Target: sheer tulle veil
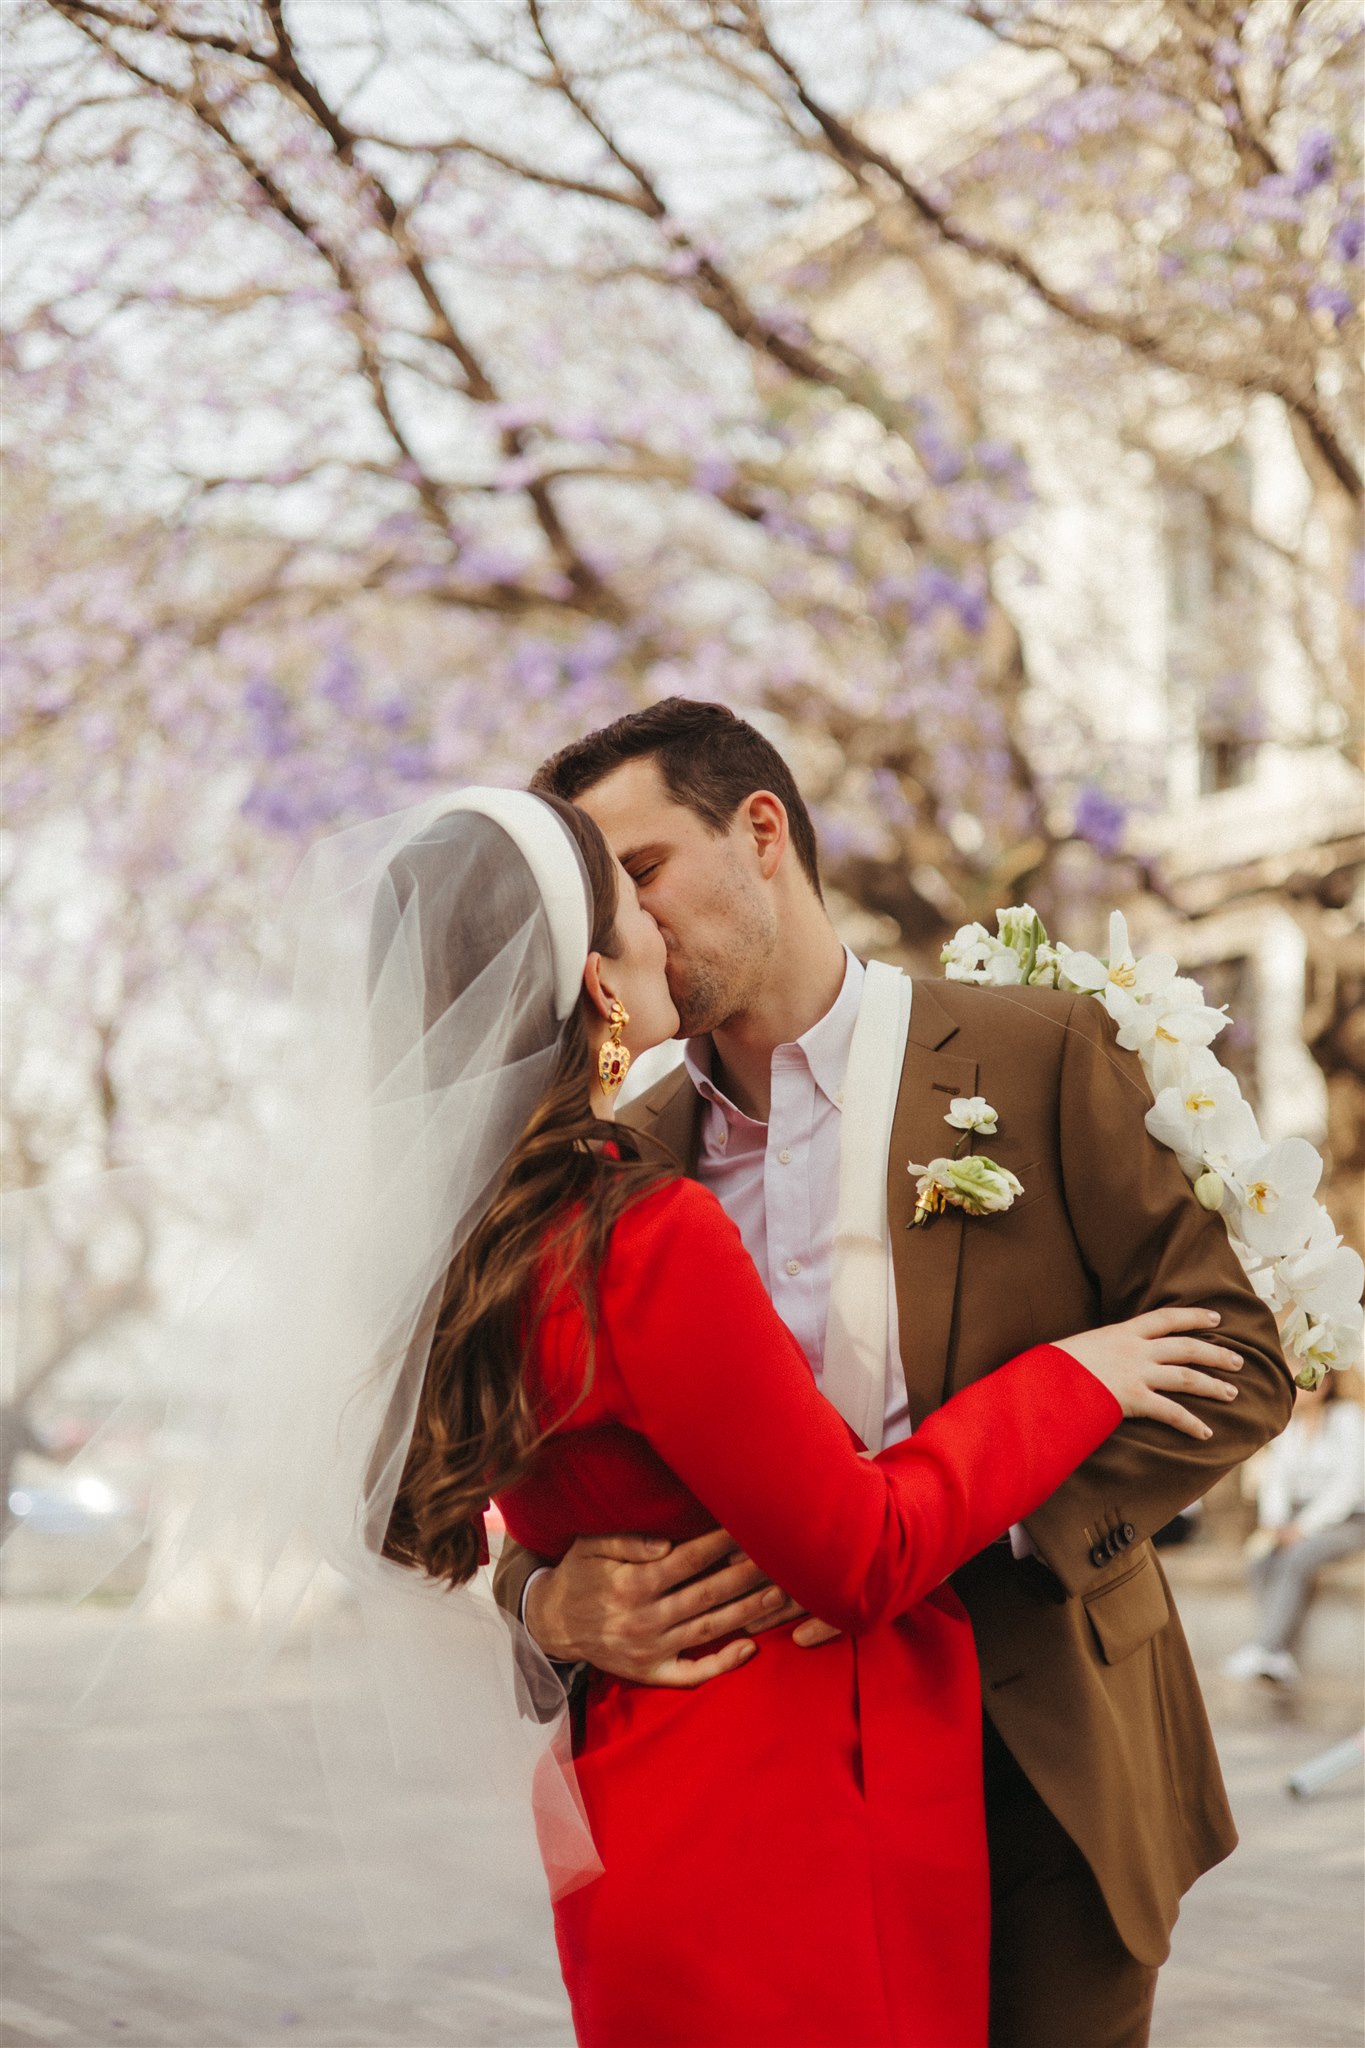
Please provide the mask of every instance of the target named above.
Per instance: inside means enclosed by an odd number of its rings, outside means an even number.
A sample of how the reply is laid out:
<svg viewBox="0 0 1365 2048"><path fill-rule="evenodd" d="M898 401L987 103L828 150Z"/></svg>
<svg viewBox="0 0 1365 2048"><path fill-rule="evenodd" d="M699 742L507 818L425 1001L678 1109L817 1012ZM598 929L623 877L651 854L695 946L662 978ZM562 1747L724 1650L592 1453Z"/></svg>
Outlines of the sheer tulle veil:
<svg viewBox="0 0 1365 2048"><path fill-rule="evenodd" d="M591 924L588 881L572 838L551 807L519 791L468 789L320 841L305 857L280 911L273 974L284 975L268 1135L261 1143L253 1229L228 1268L176 1327L174 1435L189 1414L209 1453L171 1541L163 1503L156 1563L82 1709L95 1723L228 1689L249 1708L267 1701L283 1647L308 1701L328 1803L351 1862L375 1950L391 1966L477 1933L478 1916L586 1882L599 1867L572 1779L563 1688L529 1638L493 1606L486 1573L453 1591L381 1556L448 1264L487 1206L502 1166L551 1078L580 990ZM229 1561L239 1619L207 1679L177 1613L178 1588Z"/></svg>

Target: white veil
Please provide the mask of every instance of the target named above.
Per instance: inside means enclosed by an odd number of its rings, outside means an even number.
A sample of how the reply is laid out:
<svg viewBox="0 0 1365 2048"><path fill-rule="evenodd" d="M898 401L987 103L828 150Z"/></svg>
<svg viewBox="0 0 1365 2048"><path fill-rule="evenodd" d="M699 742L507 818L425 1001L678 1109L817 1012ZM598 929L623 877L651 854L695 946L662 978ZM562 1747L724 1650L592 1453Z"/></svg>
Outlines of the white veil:
<svg viewBox="0 0 1365 2048"><path fill-rule="evenodd" d="M190 1506L157 1560L89 1700L96 1720L193 1700L205 1684L259 1706L283 1644L302 1669L330 1804L359 1880L357 1889L377 1954L392 1966L429 1953L512 1891L560 1894L600 1869L573 1785L563 1688L527 1635L493 1606L486 1572L456 1591L382 1557L448 1265L487 1207L500 1170L550 1079L580 990L590 933L589 885L574 841L551 807L518 791L470 789L321 841L305 858L283 906L279 937L288 986L272 1070L277 1080L250 1241L173 1335L181 1363L168 1431L212 1444ZM228 1559L242 1621L207 1681L185 1656L176 1593L199 1569ZM211 1395L195 1366L212 1354L229 1362ZM421 1829L414 1831L412 1785L420 1786Z"/></svg>

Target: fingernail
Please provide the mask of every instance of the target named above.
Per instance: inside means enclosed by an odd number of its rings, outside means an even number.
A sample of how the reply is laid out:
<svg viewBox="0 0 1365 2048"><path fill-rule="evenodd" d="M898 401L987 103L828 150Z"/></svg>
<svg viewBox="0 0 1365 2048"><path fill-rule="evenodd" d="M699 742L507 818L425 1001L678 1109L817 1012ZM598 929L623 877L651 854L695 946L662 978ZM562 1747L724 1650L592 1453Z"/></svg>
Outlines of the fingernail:
<svg viewBox="0 0 1365 2048"><path fill-rule="evenodd" d="M1212 1428L1206 1425L1204 1425L1202 1433L1204 1438L1207 1439L1211 1437L1213 1433Z"/></svg>
<svg viewBox="0 0 1365 2048"><path fill-rule="evenodd" d="M1229 1386L1224 1389L1225 1398L1229 1400L1233 1400L1237 1398L1239 1390L1236 1386Z"/></svg>
<svg viewBox="0 0 1365 2048"><path fill-rule="evenodd" d="M1211 1324L1218 1324L1221 1320L1221 1315L1217 1312L1208 1312L1208 1318Z"/></svg>
<svg viewBox="0 0 1365 2048"><path fill-rule="evenodd" d="M782 1604L785 1597L780 1588L774 1587L767 1591L763 1597L762 1606L770 1610Z"/></svg>
<svg viewBox="0 0 1365 2048"><path fill-rule="evenodd" d="M739 1661L744 1662L757 1653L758 1645L751 1641L742 1646Z"/></svg>

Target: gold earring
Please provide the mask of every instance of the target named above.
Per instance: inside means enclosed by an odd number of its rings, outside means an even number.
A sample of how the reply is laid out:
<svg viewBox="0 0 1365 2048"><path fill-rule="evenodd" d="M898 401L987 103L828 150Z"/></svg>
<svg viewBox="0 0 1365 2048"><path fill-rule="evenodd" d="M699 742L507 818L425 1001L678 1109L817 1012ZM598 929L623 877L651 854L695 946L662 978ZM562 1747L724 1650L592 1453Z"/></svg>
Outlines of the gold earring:
<svg viewBox="0 0 1365 2048"><path fill-rule="evenodd" d="M600 1085L605 1096L610 1099L622 1085L631 1061L631 1054L621 1041L622 1029L631 1021L619 999L614 999L611 1007L608 1039L603 1042L599 1050L597 1067Z"/></svg>

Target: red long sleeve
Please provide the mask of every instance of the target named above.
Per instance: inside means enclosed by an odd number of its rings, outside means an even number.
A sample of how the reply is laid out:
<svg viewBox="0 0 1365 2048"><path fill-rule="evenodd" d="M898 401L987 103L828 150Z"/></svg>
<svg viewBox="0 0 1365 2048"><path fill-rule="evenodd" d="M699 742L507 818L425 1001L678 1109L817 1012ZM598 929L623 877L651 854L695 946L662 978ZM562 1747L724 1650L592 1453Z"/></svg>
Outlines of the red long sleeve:
<svg viewBox="0 0 1365 2048"><path fill-rule="evenodd" d="M620 1412L763 1570L812 1613L845 1631L860 1632L912 1607L968 1558L1037 1508L1122 1420L1119 1404L1099 1381L1068 1354L1048 1344L1032 1349L952 1398L909 1438L869 1460L836 1410L821 1397L798 1345L774 1310L735 1228L709 1191L680 1179L642 1200L619 1220L601 1277L599 1341L619 1380Z"/></svg>

